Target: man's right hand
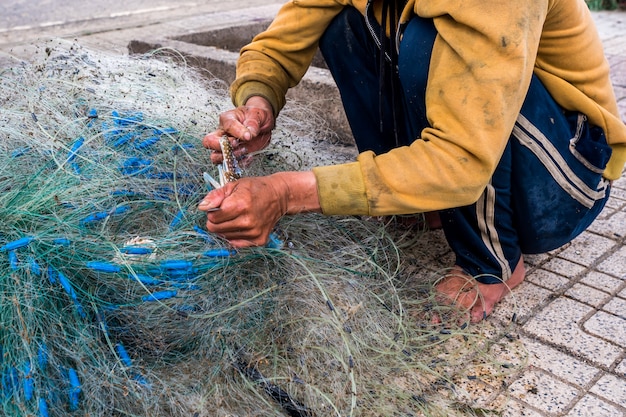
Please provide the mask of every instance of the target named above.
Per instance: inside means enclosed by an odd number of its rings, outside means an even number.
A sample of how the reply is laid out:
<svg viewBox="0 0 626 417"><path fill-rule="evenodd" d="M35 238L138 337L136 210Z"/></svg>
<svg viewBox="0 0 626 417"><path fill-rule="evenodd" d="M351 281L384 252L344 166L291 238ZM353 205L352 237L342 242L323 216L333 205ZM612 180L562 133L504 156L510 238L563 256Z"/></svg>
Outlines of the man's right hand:
<svg viewBox="0 0 626 417"><path fill-rule="evenodd" d="M239 158L262 149L268 145L271 139L271 132L275 125L275 118L271 104L264 98L256 96L248 99L245 106L238 107L220 114L218 129L206 135L202 142L205 147L212 150L211 161L216 164L221 163L222 157L219 140L222 136L227 135L231 141L235 156Z"/></svg>

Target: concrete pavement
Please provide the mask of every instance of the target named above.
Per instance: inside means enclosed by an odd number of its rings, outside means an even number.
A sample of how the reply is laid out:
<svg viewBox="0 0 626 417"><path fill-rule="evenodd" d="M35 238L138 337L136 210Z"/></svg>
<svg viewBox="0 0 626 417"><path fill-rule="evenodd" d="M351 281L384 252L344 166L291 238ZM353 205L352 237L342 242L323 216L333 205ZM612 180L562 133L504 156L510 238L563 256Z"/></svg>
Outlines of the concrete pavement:
<svg viewBox="0 0 626 417"><path fill-rule="evenodd" d="M477 392L475 402L487 406L502 402L502 416L584 416L605 417L626 416L626 173L614 185L611 199L601 215L586 232L566 246L548 254L525 257L528 272L527 279L498 308L487 324L509 323L512 333L519 337L528 355L526 365L518 372L495 384L485 378L473 378L465 382L468 391ZM8 30L0 28L0 62L13 59L27 59L32 50L31 45L46 37L76 38L84 46L127 54L130 41L138 45L158 45L175 48L212 66L214 71L230 71L237 54L209 45L201 45L179 40L188 35L255 23L272 16L283 2L274 0L242 0L237 2L207 1L200 5L180 4L118 16L112 14L80 20ZM593 12L611 67L613 80L622 118L626 121L626 12ZM441 267L439 259L449 259L450 253L447 247L430 242L444 239L438 232L432 232L424 244L422 262L434 270Z"/></svg>

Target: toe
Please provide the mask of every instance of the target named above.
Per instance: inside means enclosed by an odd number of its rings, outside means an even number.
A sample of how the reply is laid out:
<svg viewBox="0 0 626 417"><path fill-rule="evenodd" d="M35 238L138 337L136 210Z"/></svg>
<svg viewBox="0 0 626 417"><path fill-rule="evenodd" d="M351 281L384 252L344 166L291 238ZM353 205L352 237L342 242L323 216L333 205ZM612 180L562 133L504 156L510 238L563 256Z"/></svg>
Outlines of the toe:
<svg viewBox="0 0 626 417"><path fill-rule="evenodd" d="M510 289L518 285L524 278L525 272L521 259L513 275L511 282L496 284L483 284L477 281L471 276L463 272L460 268L456 267L439 281L435 286L437 294L437 299L442 303L448 305L453 304L461 310L467 312L472 323L477 323L483 320L493 312L496 304L510 292ZM441 319L437 317L432 323L440 323Z"/></svg>

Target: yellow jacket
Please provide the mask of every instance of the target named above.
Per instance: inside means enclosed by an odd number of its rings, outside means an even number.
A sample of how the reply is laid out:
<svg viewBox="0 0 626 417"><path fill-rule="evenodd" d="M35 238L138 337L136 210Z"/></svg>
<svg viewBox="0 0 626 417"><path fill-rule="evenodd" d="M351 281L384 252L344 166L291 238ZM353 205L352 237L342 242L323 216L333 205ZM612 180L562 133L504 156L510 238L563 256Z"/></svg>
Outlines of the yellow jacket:
<svg viewBox="0 0 626 417"><path fill-rule="evenodd" d="M426 95L427 116L431 127L422 130L421 140L378 156L369 151L361 153L353 163L314 168L322 209L325 214L359 214L378 215L422 212L470 204L476 201L494 172L520 110L533 72L537 75L558 103L566 109L579 111L587 115L590 123L602 127L613 150L612 156L604 175L611 180L620 176L626 161L626 125L621 121L609 76L609 67L594 23L584 0L541 0L519 1L487 0L409 0L400 20L407 21L413 14L433 19L438 33L433 49ZM269 28L242 49L231 93L235 105L242 105L251 95L261 95L271 102L277 115L284 105L286 90L298 83L310 65L320 37L331 20L346 6L352 5L364 14L369 0L291 0L284 5ZM373 9L381 8L376 0Z"/></svg>

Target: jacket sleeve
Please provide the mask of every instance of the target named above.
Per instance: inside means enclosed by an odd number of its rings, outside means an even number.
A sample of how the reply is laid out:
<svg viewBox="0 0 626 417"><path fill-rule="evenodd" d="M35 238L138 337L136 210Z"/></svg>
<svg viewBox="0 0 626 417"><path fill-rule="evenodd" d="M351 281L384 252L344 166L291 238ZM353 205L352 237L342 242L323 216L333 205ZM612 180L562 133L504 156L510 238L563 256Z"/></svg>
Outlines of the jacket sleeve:
<svg viewBox="0 0 626 417"><path fill-rule="evenodd" d="M298 84L309 67L316 52L320 38L330 22L350 0L291 0L284 4L267 30L256 36L251 43L242 48L237 66L236 78L231 87L231 94L235 107L244 104L248 98L254 95L265 97L272 105L276 116L285 104L285 96L288 89Z"/></svg>
<svg viewBox="0 0 626 417"><path fill-rule="evenodd" d="M362 214L377 215L411 213L442 209L470 204L476 201L493 174L510 135L529 86L547 8L547 0L517 2L473 0L458 2L443 0L417 1L413 4L415 13L426 18L433 18L438 34L433 48L426 94L426 106L429 125L412 144L377 156L370 152L361 153L355 163L315 169L322 209L325 214Z"/></svg>

